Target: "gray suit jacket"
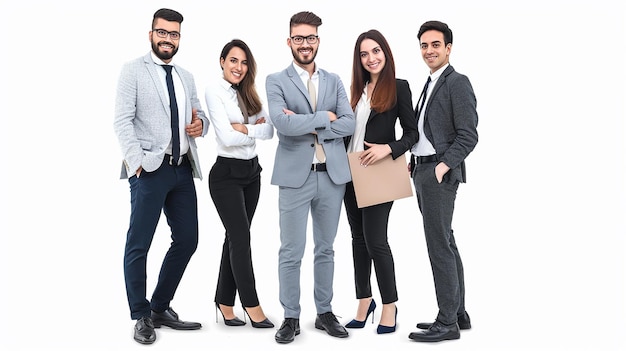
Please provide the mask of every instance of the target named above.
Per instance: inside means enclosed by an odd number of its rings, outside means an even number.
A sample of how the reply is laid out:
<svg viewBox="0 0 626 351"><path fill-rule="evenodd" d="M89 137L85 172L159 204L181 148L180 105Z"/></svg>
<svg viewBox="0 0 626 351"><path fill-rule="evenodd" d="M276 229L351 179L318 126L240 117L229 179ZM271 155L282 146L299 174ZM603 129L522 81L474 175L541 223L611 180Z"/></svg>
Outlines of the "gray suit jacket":
<svg viewBox="0 0 626 351"><path fill-rule="evenodd" d="M344 184L352 180L343 138L354 133L355 125L355 118L343 85L338 75L320 69L317 102L317 111L312 111L307 88L303 84L291 63L285 70L269 75L266 80L266 88L270 118L276 130L279 141L276 153L271 183L275 185L297 188L303 185L309 174L314 153L314 131L317 132L319 142L323 145L326 156L327 172L334 184ZM337 116L337 120L331 123L327 111L333 111ZM288 115L283 112L283 108L293 111L294 115Z"/></svg>
<svg viewBox="0 0 626 351"><path fill-rule="evenodd" d="M471 83L467 77L455 71L450 64L438 79L425 108L424 123L424 133L435 149L439 162L443 162L451 168L444 178L444 181L453 181L466 182L466 176L464 160L474 148L479 140L477 131L478 117L476 108L477 103Z"/></svg>
<svg viewBox="0 0 626 351"><path fill-rule="evenodd" d="M157 69L162 69L152 61L151 53L127 63L123 66L118 83L115 107L114 129L119 141L124 158L120 175L120 179L131 178L140 166L148 172L156 171L162 163L166 149L171 141L170 112L168 100L168 93L162 85ZM178 66L174 65L175 69L182 81L186 95L185 120L188 125L191 121L193 108L197 109L197 115L203 122L203 137L208 130L209 122L198 99L194 80L192 74ZM195 140L185 134L189 142L189 150L187 154L191 163L194 177L202 178Z"/></svg>

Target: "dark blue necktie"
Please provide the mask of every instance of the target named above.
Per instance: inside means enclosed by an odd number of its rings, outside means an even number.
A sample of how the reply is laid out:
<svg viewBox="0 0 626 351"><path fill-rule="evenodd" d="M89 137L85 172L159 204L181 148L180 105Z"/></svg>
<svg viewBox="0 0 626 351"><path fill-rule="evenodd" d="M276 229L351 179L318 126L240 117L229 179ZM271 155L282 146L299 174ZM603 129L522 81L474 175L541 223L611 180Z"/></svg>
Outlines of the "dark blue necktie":
<svg viewBox="0 0 626 351"><path fill-rule="evenodd" d="M421 102L417 115L418 120L420 116L426 100L428 87L431 81L430 75L425 84L423 90L421 94Z"/></svg>
<svg viewBox="0 0 626 351"><path fill-rule="evenodd" d="M171 118L172 146L172 157L171 164L177 165L180 155L180 142L178 126L179 124L178 108L175 94L173 80L171 71L173 66L169 65L162 65L166 72L166 82L168 90L170 102Z"/></svg>

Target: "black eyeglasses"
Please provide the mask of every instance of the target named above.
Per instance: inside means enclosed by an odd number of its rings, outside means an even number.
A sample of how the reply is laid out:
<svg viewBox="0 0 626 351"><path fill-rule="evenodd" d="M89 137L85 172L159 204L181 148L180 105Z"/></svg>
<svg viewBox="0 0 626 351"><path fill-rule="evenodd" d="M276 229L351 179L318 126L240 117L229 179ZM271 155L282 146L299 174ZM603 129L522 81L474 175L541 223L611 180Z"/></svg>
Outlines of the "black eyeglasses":
<svg viewBox="0 0 626 351"><path fill-rule="evenodd" d="M299 45L303 43L305 39L308 44L314 44L318 42L318 36L316 35L310 35L305 37L301 36L294 36L290 37L294 44Z"/></svg>
<svg viewBox="0 0 626 351"><path fill-rule="evenodd" d="M169 37L173 40L178 40L180 37L180 33L175 31L172 31L172 32L162 29L153 29L152 31L156 33L158 37L162 38L166 38L169 34Z"/></svg>

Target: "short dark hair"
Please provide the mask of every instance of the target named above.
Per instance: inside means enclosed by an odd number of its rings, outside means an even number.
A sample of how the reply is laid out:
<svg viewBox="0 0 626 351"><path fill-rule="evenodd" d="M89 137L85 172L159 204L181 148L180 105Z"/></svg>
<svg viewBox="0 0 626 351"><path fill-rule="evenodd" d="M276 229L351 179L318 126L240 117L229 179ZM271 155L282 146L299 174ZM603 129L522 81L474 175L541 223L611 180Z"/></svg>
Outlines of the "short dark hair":
<svg viewBox="0 0 626 351"><path fill-rule="evenodd" d="M318 27L323 24L321 18L312 12L307 11L303 11L293 15L290 20L289 29L291 32L291 28L297 25L301 24L305 24L313 26Z"/></svg>
<svg viewBox="0 0 626 351"><path fill-rule="evenodd" d="M444 39L444 45L452 44L453 40L453 35L451 30L446 23L438 21L428 21L423 24L418 31L417 38L420 39L423 33L430 30L435 30L443 33Z"/></svg>
<svg viewBox="0 0 626 351"><path fill-rule="evenodd" d="M163 20L169 21L178 22L179 24L183 22L183 15L178 12L174 10L165 8L161 8L154 13L152 25L153 29L158 18L165 19Z"/></svg>

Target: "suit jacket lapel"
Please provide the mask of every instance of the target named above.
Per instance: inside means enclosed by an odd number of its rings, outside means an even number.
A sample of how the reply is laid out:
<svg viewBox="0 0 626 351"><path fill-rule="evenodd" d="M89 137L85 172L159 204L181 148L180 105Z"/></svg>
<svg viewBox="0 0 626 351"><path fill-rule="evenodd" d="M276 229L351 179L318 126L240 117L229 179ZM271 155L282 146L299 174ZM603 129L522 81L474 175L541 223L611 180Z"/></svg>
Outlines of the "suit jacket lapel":
<svg viewBox="0 0 626 351"><path fill-rule="evenodd" d="M324 102L324 99L326 94L327 84L326 85L327 76L324 71L320 70L318 70L318 87L317 102L317 106L322 106Z"/></svg>
<svg viewBox="0 0 626 351"><path fill-rule="evenodd" d="M151 78L152 79L159 94L162 104L168 115L171 113L169 106L167 92L163 86L159 73L156 69L163 69L152 60L151 53L149 53L143 58L146 64L146 68Z"/></svg>

